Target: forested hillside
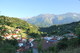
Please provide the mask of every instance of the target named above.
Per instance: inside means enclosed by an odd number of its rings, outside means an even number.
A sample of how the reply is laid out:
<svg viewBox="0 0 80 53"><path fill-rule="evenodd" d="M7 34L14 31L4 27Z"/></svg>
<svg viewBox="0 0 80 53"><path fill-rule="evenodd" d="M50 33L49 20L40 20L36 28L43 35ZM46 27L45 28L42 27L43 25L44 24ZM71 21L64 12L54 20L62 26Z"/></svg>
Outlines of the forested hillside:
<svg viewBox="0 0 80 53"><path fill-rule="evenodd" d="M27 22L18 18L9 17L5 16L0 16L0 25L5 25L16 28L17 27L21 28L21 29L30 31L32 34L33 32L37 33L38 29L39 28L35 26L31 24L30 24ZM35 30L34 31L34 29L35 29Z"/></svg>
<svg viewBox="0 0 80 53"><path fill-rule="evenodd" d="M68 33L76 33L76 30L79 30L80 26L80 21L78 22L74 22L69 24L59 25L54 25L50 27L42 28L40 28L40 31L46 32L50 34L55 34L60 35Z"/></svg>

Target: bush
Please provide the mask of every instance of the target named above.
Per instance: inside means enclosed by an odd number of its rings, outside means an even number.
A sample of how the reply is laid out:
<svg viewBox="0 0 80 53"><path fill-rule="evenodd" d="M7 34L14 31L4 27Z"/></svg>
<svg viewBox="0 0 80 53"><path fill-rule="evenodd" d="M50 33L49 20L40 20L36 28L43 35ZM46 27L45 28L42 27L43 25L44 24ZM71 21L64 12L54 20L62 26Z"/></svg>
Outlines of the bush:
<svg viewBox="0 0 80 53"><path fill-rule="evenodd" d="M0 48L0 53L15 53L16 52L16 48L12 45L8 43L4 43L6 44L0 44L1 45Z"/></svg>
<svg viewBox="0 0 80 53"><path fill-rule="evenodd" d="M48 50L50 51L54 51L56 49L53 47L49 47Z"/></svg>
<svg viewBox="0 0 80 53"><path fill-rule="evenodd" d="M10 40L6 39L6 43L7 42L12 45L15 46L18 44L17 40L16 39Z"/></svg>
<svg viewBox="0 0 80 53"><path fill-rule="evenodd" d="M75 38L68 41L68 46L71 47L75 47L79 46L79 44L80 40L77 38Z"/></svg>
<svg viewBox="0 0 80 53"><path fill-rule="evenodd" d="M57 47L58 50L66 49L68 46L69 45L65 42L59 42L56 47Z"/></svg>

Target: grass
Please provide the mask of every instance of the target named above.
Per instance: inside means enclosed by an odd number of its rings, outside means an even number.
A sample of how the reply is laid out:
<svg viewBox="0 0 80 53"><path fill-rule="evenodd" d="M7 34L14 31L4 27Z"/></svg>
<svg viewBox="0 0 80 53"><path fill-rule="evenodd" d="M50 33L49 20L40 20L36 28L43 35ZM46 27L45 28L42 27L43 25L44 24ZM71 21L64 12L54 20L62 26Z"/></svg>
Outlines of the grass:
<svg viewBox="0 0 80 53"><path fill-rule="evenodd" d="M69 49L63 50L58 53L80 53L80 47L77 48L71 49Z"/></svg>

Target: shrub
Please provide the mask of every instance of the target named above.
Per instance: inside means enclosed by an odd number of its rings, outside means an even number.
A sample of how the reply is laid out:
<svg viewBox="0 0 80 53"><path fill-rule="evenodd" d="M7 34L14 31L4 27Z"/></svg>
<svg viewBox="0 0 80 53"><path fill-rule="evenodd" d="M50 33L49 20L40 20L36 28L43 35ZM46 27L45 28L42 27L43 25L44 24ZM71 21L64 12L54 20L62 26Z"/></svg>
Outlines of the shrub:
<svg viewBox="0 0 80 53"><path fill-rule="evenodd" d="M59 42L56 47L57 47L58 50L66 49L68 46L69 45L65 42Z"/></svg>

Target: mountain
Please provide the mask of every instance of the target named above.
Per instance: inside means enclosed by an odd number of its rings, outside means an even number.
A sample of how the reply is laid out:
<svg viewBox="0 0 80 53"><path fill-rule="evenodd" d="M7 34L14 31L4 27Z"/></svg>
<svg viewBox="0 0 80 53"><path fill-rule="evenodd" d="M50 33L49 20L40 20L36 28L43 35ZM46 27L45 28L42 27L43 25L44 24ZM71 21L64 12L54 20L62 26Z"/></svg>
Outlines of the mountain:
<svg viewBox="0 0 80 53"><path fill-rule="evenodd" d="M57 15L51 14L41 14L37 16L32 17L28 19L23 19L25 20L32 24L33 24L40 27L48 27L52 25L67 24L68 23L75 22L80 20L80 14L78 13L68 13L64 14Z"/></svg>

